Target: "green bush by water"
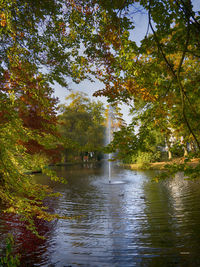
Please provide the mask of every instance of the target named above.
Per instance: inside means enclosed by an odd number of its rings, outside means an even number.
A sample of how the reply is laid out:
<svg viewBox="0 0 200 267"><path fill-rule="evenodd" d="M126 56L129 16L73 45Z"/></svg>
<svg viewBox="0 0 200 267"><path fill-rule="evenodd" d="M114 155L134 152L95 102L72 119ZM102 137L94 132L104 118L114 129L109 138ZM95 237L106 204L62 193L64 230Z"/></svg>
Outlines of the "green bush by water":
<svg viewBox="0 0 200 267"><path fill-rule="evenodd" d="M160 151L152 152L143 152L139 151L138 153L132 155L128 155L123 161L123 163L130 164L137 164L140 166L138 167L148 168L150 163L158 161L160 161L161 156L161 152Z"/></svg>

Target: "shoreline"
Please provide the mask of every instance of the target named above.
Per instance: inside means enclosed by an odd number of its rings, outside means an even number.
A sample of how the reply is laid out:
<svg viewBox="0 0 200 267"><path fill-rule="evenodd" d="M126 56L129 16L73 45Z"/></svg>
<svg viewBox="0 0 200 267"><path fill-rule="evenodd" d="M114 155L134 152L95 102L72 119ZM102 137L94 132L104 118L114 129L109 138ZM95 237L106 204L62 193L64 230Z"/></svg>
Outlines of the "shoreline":
<svg viewBox="0 0 200 267"><path fill-rule="evenodd" d="M168 165L177 164L184 164L184 159L182 158L178 159L175 159L171 161L158 162L145 164L143 165L135 163L136 164L122 164L123 167L132 169L133 170L166 170L165 165L170 164ZM186 164L192 167L196 167L200 162L200 159L198 158L193 158L195 159L190 159L192 160L186 163Z"/></svg>
<svg viewBox="0 0 200 267"><path fill-rule="evenodd" d="M89 161L85 162L82 161L78 162L70 162L60 163L50 164L44 167L46 168L60 166L70 166L84 164L99 163L99 161ZM27 170L25 173L25 174L32 175L40 173L42 173L42 169L38 169L34 170Z"/></svg>

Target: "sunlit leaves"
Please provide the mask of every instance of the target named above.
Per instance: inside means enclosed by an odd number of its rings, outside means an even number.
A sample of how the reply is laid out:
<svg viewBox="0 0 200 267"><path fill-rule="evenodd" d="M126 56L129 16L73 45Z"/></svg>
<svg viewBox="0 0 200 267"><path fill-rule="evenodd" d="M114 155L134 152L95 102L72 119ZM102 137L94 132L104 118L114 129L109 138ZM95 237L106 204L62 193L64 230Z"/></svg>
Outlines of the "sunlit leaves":
<svg viewBox="0 0 200 267"><path fill-rule="evenodd" d="M0 16L0 25L3 27L7 26L6 25L6 17L5 13L1 13Z"/></svg>

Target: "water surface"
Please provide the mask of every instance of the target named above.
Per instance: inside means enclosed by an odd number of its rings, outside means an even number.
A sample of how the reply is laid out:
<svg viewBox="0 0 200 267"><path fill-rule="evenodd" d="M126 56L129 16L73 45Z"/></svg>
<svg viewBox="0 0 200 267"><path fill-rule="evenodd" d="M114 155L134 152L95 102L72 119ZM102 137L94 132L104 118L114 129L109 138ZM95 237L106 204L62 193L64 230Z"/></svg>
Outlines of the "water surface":
<svg viewBox="0 0 200 267"><path fill-rule="evenodd" d="M68 220L61 220L53 222L37 222L41 233L46 236L46 240L39 240L29 233L16 217L1 217L1 226L0 230L2 239L11 228L17 239L17 249L22 255L22 261L21 266L54 266L58 267L71 266L143 266L200 266L200 181L189 181L180 176L158 182L152 182L154 171L138 172L120 168L116 166L112 171L112 182L119 181L123 183L109 185L103 169L97 165L85 164L86 165L61 167L57 168L58 175L65 177L68 182L67 186L51 182L45 177L39 174L34 177L36 181L49 184L54 190L63 193L61 198L48 200L45 204L49 206L52 212L66 215L73 218Z"/></svg>

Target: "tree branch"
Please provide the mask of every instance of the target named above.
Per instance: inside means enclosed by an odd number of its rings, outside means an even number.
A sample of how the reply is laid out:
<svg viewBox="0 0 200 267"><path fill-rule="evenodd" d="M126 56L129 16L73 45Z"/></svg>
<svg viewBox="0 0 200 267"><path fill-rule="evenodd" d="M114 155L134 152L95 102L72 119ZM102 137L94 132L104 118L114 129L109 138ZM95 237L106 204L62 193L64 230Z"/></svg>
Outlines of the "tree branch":
<svg viewBox="0 0 200 267"><path fill-rule="evenodd" d="M176 78L176 74L173 68L173 67L168 60L164 52L160 43L157 35L153 27L151 20L151 0L149 0L149 10L148 14L149 20L149 24L154 36L154 38L157 44L158 49L161 53L166 64L170 70L173 76Z"/></svg>
<svg viewBox="0 0 200 267"><path fill-rule="evenodd" d="M190 33L190 29L189 20L188 22L187 29L187 33L185 45L185 48L182 54L181 60L180 60L177 72L177 81L179 86L181 98L182 109L182 113L187 126L190 132L194 138L196 142L199 149L200 151L200 144L189 122L186 115L185 108L185 100L186 94L181 81L180 76L181 69L187 50L188 45L189 43Z"/></svg>

